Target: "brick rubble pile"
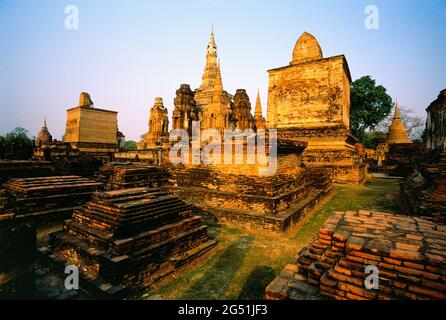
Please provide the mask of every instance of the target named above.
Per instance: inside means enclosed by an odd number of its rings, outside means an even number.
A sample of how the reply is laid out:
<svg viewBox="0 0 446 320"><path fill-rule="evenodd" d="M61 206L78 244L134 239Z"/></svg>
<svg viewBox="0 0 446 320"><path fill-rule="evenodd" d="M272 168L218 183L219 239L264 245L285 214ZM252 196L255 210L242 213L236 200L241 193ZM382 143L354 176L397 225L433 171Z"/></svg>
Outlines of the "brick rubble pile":
<svg viewBox="0 0 446 320"><path fill-rule="evenodd" d="M266 289L266 296L270 299L299 299L318 298L364 300L379 300L402 299L420 300L425 299L446 299L446 226L427 219L367 211L351 212L336 212L328 219L320 230L317 238L296 257ZM369 275L365 273L366 266L376 266L379 273L379 288L367 290L364 282Z"/></svg>

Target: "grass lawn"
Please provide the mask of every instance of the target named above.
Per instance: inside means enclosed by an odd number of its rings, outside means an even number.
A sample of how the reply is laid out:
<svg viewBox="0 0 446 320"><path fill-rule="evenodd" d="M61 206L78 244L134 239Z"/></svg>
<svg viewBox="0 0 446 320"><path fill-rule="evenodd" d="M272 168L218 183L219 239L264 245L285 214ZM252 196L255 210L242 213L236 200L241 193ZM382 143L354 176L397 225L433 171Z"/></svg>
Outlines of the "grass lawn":
<svg viewBox="0 0 446 320"><path fill-rule="evenodd" d="M333 212L365 209L389 212L398 212L398 206L396 201L399 190L399 180L370 179L363 186L341 185L335 185L335 194L317 211L303 220L286 235L277 235L271 236L247 233L215 224L209 224L209 234L219 242L216 253L201 263L183 272L165 286L151 292L148 296L166 299L202 299L206 300L221 299L263 299L266 286L278 275L284 266L296 255L298 251L312 240L320 227Z"/></svg>

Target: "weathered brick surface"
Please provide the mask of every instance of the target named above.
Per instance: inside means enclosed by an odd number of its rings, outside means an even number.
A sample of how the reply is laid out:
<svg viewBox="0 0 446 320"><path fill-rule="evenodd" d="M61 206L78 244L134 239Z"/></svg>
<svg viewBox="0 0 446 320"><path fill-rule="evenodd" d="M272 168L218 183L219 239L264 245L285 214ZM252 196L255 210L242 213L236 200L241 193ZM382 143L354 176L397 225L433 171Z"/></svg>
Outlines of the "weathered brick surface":
<svg viewBox="0 0 446 320"><path fill-rule="evenodd" d="M427 162L420 164L411 174L410 173L400 185L402 202L405 211L413 215L424 216L439 223L446 224L446 152L436 154L434 150L429 156Z"/></svg>
<svg viewBox="0 0 446 320"><path fill-rule="evenodd" d="M144 138L144 148L165 144L168 142L168 122L169 124L168 115L168 110L164 107L162 97L157 97L153 106L150 111L149 125L149 129Z"/></svg>
<svg viewBox="0 0 446 320"><path fill-rule="evenodd" d="M331 168L334 181L344 183L362 183L365 175L365 166L363 159L354 146L357 141L350 133L350 86L351 78L347 62L343 55L327 58L323 58L320 47L316 39L308 33L304 33L296 43L293 54L293 59L289 66L269 70L269 86L267 119L269 128L277 129L279 138L308 142L308 148L304 151L303 163L310 165Z"/></svg>
<svg viewBox="0 0 446 320"><path fill-rule="evenodd" d="M429 152L422 161L405 180L401 185L401 196L404 209L409 213L415 215L427 216L435 221L442 223L446 223L446 131L446 90L443 90L435 101L431 103L427 109L426 142L426 147Z"/></svg>
<svg viewBox="0 0 446 320"><path fill-rule="evenodd" d="M388 130L387 137L385 141L385 143L390 144L408 144L412 143L412 141L408 136L405 126L401 119L400 114L398 103L397 101L395 104L395 110L393 119L391 124Z"/></svg>
<svg viewBox="0 0 446 320"><path fill-rule="evenodd" d="M426 145L428 150L446 150L446 88L440 92L440 93L435 101L432 102L427 109L426 141Z"/></svg>
<svg viewBox="0 0 446 320"><path fill-rule="evenodd" d="M332 188L328 173L324 170L318 169L304 170L300 168L295 168L295 174L277 174L270 176L255 176L226 173L211 167L198 166L193 168L173 167L169 169L170 175L169 182L165 189L181 197L187 202L193 204L197 207L216 215L221 223L245 229L257 229L275 232L282 232L288 229L314 208L320 200L324 198L331 192Z"/></svg>
<svg viewBox="0 0 446 320"><path fill-rule="evenodd" d="M62 221L71 216L74 210L90 200L93 193L100 188L102 184L87 178L83 178L76 176L56 176L52 177L24 178L12 179L3 185L9 196L10 200L8 205L10 210L14 215L14 219L20 219L38 224L57 221Z"/></svg>
<svg viewBox="0 0 446 320"><path fill-rule="evenodd" d="M315 288L322 297L332 299L367 299L446 299L446 233L445 226L436 224L429 220L385 213L364 211L357 212L337 212L330 217L319 231L318 237L307 247L303 249L286 269L293 272L292 277L301 279L300 281ZM293 288L287 280L280 276L266 288L266 298L277 299L288 299L293 297ZM379 273L379 289L367 290L364 283L367 276L364 269L370 265L377 266Z"/></svg>
<svg viewBox="0 0 446 320"><path fill-rule="evenodd" d="M101 192L95 194L94 198L81 209L74 212L72 220L66 220L64 231L52 234L51 252L58 260L78 265L86 277L111 288L147 288L186 265L196 260L214 247L217 243L207 237L207 227L202 225L200 218L192 215L191 208L179 199L158 189L142 188Z"/></svg>
<svg viewBox="0 0 446 320"><path fill-rule="evenodd" d="M159 166L151 165L124 163L109 163L102 166L95 176L95 180L102 182L105 186L106 190L116 190L140 187L161 187L167 182L168 172Z"/></svg>

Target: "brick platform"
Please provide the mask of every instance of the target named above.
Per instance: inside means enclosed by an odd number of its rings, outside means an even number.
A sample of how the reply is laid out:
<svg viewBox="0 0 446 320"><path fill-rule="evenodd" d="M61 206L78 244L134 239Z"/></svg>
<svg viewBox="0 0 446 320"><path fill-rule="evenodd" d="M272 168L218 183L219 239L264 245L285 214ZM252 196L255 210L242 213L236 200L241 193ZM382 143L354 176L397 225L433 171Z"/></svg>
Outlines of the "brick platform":
<svg viewBox="0 0 446 320"><path fill-rule="evenodd" d="M425 219L375 212L360 211L358 212L337 212L327 220L320 230L317 238L307 247L302 250L297 256L266 289L266 298L271 299L332 299L373 300L406 299L418 300L425 299L446 299L446 226L437 224ZM379 273L379 290L366 290L364 283L366 277L365 268L370 265L377 266Z"/></svg>
<svg viewBox="0 0 446 320"><path fill-rule="evenodd" d="M102 166L96 176L97 180L103 182L107 190L116 190L141 187L159 187L163 185L167 182L168 173L158 166L126 163L110 163Z"/></svg>
<svg viewBox="0 0 446 320"><path fill-rule="evenodd" d="M164 188L169 192L174 193L187 202L206 212L213 214L218 218L220 223L233 227L251 230L261 230L267 232L280 233L285 232L298 222L320 202L331 194L333 187L331 183L329 173L322 169L305 169L296 168L295 173L279 174L265 177L229 174L205 166L190 168L170 168L169 184Z"/></svg>
<svg viewBox="0 0 446 320"><path fill-rule="evenodd" d="M97 193L92 200L81 209L75 212L72 220L66 220L64 231L51 234L50 248L42 248L40 252L46 252L53 260L78 266L83 276L105 294L113 296L124 291L151 287L180 268L195 261L213 248L217 243L208 238L206 226L202 225L199 217L192 216L191 208L179 199L158 189L142 188L129 189Z"/></svg>
<svg viewBox="0 0 446 320"><path fill-rule="evenodd" d="M14 218L23 221L29 221L37 224L57 221L61 222L70 217L74 210L90 200L92 195L102 184L87 178L83 178L76 176L57 176L53 177L27 178L10 180L3 185L9 197L9 203L10 211L14 214Z"/></svg>

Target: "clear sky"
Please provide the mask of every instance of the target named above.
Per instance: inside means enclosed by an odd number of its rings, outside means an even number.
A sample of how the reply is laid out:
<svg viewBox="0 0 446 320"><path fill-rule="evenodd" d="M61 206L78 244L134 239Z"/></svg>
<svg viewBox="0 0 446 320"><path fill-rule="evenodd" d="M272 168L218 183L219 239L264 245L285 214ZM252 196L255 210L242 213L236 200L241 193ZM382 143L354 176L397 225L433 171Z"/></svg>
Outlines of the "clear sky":
<svg viewBox="0 0 446 320"><path fill-rule="evenodd" d="M162 96L171 116L175 92L182 83L189 83L194 90L199 86L205 62L205 52L212 22L221 61L224 89L233 94L237 88L246 88L254 106L256 90L260 87L264 116L266 112L268 78L267 69L288 65L296 39L305 31L312 33L318 40L325 56L346 54L353 79L369 74L386 87L392 96L398 96L399 103L413 108L423 117L428 104L436 98L440 90L446 88L446 0L331 0L309 1L210 0L168 1L119 0L114 1L82 0L0 0L0 135L18 126L26 127L33 135L37 135L45 115L53 138L60 139L64 132L67 108L77 105L80 91L89 92L96 107L118 111L118 126L127 138L136 140L147 131L149 111L156 96ZM65 7L72 4L79 8L79 30L68 30L65 26ZM363 25L367 16L364 12L367 5L376 5L379 10L379 30L369 30Z"/></svg>

